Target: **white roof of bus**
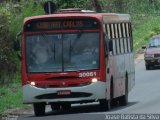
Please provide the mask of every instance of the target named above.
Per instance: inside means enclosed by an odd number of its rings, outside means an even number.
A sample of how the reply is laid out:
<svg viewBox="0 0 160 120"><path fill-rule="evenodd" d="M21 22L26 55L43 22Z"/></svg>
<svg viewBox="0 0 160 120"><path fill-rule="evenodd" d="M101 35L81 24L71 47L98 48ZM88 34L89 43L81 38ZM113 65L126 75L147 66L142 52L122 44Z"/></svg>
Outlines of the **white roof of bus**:
<svg viewBox="0 0 160 120"><path fill-rule="evenodd" d="M117 23L122 22L127 22L131 21L130 15L128 14L123 14L109 13L105 13L103 14L102 12L103 18L103 22L106 23L114 23L119 22Z"/></svg>
<svg viewBox="0 0 160 120"><path fill-rule="evenodd" d="M29 17L25 18L24 22L28 21L29 20L44 18L60 17L74 17L72 16L77 17L81 17L79 16L84 17L84 16L87 17L93 17L102 18L104 23L109 23L122 22L126 22L130 21L130 15L126 14L109 13L77 13L67 14L69 13L65 14L67 13L63 14L64 13L60 14L56 14L44 15Z"/></svg>

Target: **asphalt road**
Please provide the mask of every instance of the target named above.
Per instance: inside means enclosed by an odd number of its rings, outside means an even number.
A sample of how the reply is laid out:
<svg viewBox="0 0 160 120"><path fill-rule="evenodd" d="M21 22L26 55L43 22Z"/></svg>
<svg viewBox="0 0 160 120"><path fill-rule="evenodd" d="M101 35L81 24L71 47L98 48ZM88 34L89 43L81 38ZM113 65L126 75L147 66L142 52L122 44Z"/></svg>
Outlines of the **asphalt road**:
<svg viewBox="0 0 160 120"><path fill-rule="evenodd" d="M129 101L128 105L124 107L120 106L113 106L112 110L108 112L99 110L98 108L98 104L80 105L73 106L71 110L67 111L65 111L51 112L48 108L48 111L46 115L42 117L35 117L31 111L31 114L25 115L23 115L18 118L18 120L99 120L112 119L107 115L113 114L117 115L116 118L119 114L122 115L127 114L131 115L140 114L145 114L145 115L140 117L147 119L151 118L152 119L160 119L160 115L158 116L151 115L153 114L160 113L160 68L145 71L144 62L143 60L138 63L137 63L135 68L136 74L136 85L129 95ZM125 119L123 116L121 119ZM134 119L132 118L127 118L130 119Z"/></svg>

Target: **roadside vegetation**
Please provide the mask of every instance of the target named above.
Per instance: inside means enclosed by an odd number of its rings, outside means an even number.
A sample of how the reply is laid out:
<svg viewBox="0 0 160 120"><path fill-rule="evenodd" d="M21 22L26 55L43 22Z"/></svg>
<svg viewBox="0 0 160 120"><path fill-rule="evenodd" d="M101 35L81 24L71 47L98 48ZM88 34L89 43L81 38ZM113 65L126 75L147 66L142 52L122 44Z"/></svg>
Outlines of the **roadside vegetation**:
<svg viewBox="0 0 160 120"><path fill-rule="evenodd" d="M134 43L134 48L136 53L140 48L141 50L141 47L147 43L151 36L155 35L160 34L160 24L159 19L160 21L160 16L154 16L148 15L150 16L145 16L147 17L143 20L141 22L138 26L135 26L135 28L133 30Z"/></svg>
<svg viewBox="0 0 160 120"><path fill-rule="evenodd" d="M14 83L13 81L12 84L4 85L0 87L0 103L1 101L0 106L0 113L2 113L7 109L11 109L15 107L24 107L24 105L22 103L22 96L21 85L19 81L20 78L18 74L16 74L16 75L13 79Z"/></svg>
<svg viewBox="0 0 160 120"><path fill-rule="evenodd" d="M23 20L25 17L37 15L44 14L42 6L43 2L48 0L39 0L38 2L35 0L19 0L19 2L15 2L18 0L2 0L0 4L0 116L5 110L19 107L22 108L26 108L26 106L22 104L22 90L20 80L20 62L17 57L16 53L13 50L13 42L17 33L22 29ZM71 8L84 7L84 8L96 10L100 12L113 12L124 13L128 13L132 16L133 33L135 53L137 53L141 46L146 44L151 36L156 34L160 34L160 10L159 5L160 7L160 1L158 0L102 0L71 0L68 2L65 0L51 0L56 3L57 9L66 8Z"/></svg>

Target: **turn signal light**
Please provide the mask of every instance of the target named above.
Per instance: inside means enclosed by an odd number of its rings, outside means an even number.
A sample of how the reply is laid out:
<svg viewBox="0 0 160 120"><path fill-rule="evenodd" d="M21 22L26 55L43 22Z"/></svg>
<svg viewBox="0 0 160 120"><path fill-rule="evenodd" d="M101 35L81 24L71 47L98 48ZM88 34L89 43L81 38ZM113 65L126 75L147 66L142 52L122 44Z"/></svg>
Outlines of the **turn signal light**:
<svg viewBox="0 0 160 120"><path fill-rule="evenodd" d="M92 83L95 83L99 80L97 78L93 78L92 81Z"/></svg>
<svg viewBox="0 0 160 120"><path fill-rule="evenodd" d="M35 82L30 82L30 84L31 86L35 86Z"/></svg>

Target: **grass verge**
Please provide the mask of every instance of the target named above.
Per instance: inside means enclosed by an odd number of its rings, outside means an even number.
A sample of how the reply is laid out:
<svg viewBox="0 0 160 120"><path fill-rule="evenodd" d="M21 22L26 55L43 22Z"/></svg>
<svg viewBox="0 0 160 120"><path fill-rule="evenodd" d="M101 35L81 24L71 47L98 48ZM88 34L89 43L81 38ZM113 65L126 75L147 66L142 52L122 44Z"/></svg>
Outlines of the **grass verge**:
<svg viewBox="0 0 160 120"><path fill-rule="evenodd" d="M0 85L0 115L2 116L5 112L6 111L10 109L16 108L20 108L27 109L28 107L28 106L23 104L22 101L22 89L21 85L19 81L20 81L20 76L21 75L17 74L16 75L12 81L14 82L7 84L9 85Z"/></svg>
<svg viewBox="0 0 160 120"><path fill-rule="evenodd" d="M136 26L133 31L134 47L135 53L137 53L140 48L141 50L142 45L146 45L148 42L151 36L158 34L160 34L160 24L159 19L160 21L160 16L147 16L146 18L137 25ZM135 21L134 22L135 24Z"/></svg>

